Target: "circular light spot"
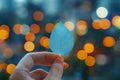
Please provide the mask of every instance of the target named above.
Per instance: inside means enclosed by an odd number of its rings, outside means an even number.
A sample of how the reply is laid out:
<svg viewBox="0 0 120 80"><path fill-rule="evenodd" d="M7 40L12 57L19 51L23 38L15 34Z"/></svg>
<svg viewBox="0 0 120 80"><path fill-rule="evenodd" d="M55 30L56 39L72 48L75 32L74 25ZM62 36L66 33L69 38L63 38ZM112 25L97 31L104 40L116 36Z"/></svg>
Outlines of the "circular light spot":
<svg viewBox="0 0 120 80"><path fill-rule="evenodd" d="M16 66L17 65L12 64L8 64L10 65L7 65L6 71L8 72L6 73L12 74Z"/></svg>
<svg viewBox="0 0 120 80"><path fill-rule="evenodd" d="M101 25L100 20L94 20L92 23L92 27L96 30L100 29L101 27Z"/></svg>
<svg viewBox="0 0 120 80"><path fill-rule="evenodd" d="M103 45L106 47L113 47L115 43L115 40L112 36L108 36L104 38L103 41Z"/></svg>
<svg viewBox="0 0 120 80"><path fill-rule="evenodd" d="M5 62L1 61L0 62L0 71L3 70L5 70L7 66L7 64Z"/></svg>
<svg viewBox="0 0 120 80"><path fill-rule="evenodd" d="M25 37L26 41L34 41L35 39L35 37L34 33L30 32L26 34Z"/></svg>
<svg viewBox="0 0 120 80"><path fill-rule="evenodd" d="M9 32L3 29L1 30L0 31L0 40L3 40L8 39L9 35Z"/></svg>
<svg viewBox="0 0 120 80"><path fill-rule="evenodd" d="M15 24L13 29L14 33L19 34L21 34L23 30L23 28L21 24Z"/></svg>
<svg viewBox="0 0 120 80"><path fill-rule="evenodd" d="M45 26L45 31L49 33L51 33L55 26L55 25L51 23L47 23Z"/></svg>
<svg viewBox="0 0 120 80"><path fill-rule="evenodd" d="M33 51L35 48L35 46L33 42L27 41L29 42L25 42L24 47L25 50L29 52Z"/></svg>
<svg viewBox="0 0 120 80"><path fill-rule="evenodd" d="M91 56L88 56L85 60L85 64L90 67L94 66L95 64L95 58Z"/></svg>
<svg viewBox="0 0 120 80"><path fill-rule="evenodd" d="M76 33L80 36L82 36L86 34L87 32L87 22L83 20L81 20L77 22L77 26Z"/></svg>
<svg viewBox="0 0 120 80"><path fill-rule="evenodd" d="M112 20L112 24L116 27L120 29L120 16L114 16Z"/></svg>
<svg viewBox="0 0 120 80"><path fill-rule="evenodd" d="M99 7L96 11L97 15L99 18L103 18L107 17L108 13L108 10L104 7Z"/></svg>
<svg viewBox="0 0 120 80"><path fill-rule="evenodd" d="M101 22L101 29L106 30L110 28L111 24L109 20L107 19L102 19Z"/></svg>
<svg viewBox="0 0 120 80"><path fill-rule="evenodd" d="M23 25L22 24L23 28L22 34L25 35L30 31L30 29L28 25L24 24Z"/></svg>
<svg viewBox="0 0 120 80"><path fill-rule="evenodd" d="M12 49L5 47L7 48L4 48L2 52L3 52L3 56L6 58L9 58L13 56L13 52Z"/></svg>
<svg viewBox="0 0 120 80"><path fill-rule="evenodd" d="M107 62L107 56L102 54L98 55L97 55L96 59L96 63L99 65L105 65Z"/></svg>
<svg viewBox="0 0 120 80"><path fill-rule="evenodd" d="M42 12L40 11L35 11L33 15L34 20L39 21L41 21L43 18L44 17Z"/></svg>
<svg viewBox="0 0 120 80"><path fill-rule="evenodd" d="M32 24L30 28L32 30L30 31L36 34L40 32L40 26L37 24Z"/></svg>
<svg viewBox="0 0 120 80"><path fill-rule="evenodd" d="M74 23L70 21L65 22L64 24L68 29L69 31L73 31L75 26L74 27Z"/></svg>
<svg viewBox="0 0 120 80"><path fill-rule="evenodd" d="M41 39L40 37L40 45L46 48L49 48L49 38L45 36L44 35Z"/></svg>
<svg viewBox="0 0 120 80"><path fill-rule="evenodd" d="M85 60L87 57L87 53L83 50L79 50L77 53L77 58L81 60Z"/></svg>
<svg viewBox="0 0 120 80"><path fill-rule="evenodd" d="M8 26L6 25L1 25L0 30L3 29L9 32L10 30Z"/></svg>
<svg viewBox="0 0 120 80"><path fill-rule="evenodd" d="M84 50L88 53L90 54L91 53L94 51L94 47L93 43L86 43L84 46Z"/></svg>

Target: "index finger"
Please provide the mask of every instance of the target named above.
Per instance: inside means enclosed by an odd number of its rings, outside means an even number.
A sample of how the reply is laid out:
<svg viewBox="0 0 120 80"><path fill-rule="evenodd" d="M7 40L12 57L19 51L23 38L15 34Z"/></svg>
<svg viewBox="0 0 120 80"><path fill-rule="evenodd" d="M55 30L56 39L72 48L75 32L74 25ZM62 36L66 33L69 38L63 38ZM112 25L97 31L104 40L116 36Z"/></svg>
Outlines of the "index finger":
<svg viewBox="0 0 120 80"><path fill-rule="evenodd" d="M18 69L23 68L21 69L25 68L23 69L29 70L35 65L40 65L51 66L57 57L62 57L60 55L54 54L51 52L32 52L34 53L29 53L21 60L16 68L20 68ZM67 67L67 64L66 65Z"/></svg>

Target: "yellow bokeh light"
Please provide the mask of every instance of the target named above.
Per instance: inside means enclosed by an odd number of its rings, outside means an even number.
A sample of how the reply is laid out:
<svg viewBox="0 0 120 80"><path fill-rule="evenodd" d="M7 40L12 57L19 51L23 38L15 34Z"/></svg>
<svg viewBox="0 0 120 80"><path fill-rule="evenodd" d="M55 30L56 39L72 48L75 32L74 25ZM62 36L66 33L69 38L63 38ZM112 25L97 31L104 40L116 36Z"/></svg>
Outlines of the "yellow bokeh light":
<svg viewBox="0 0 120 80"><path fill-rule="evenodd" d="M49 48L49 38L45 36L43 36L40 40L40 45L46 48Z"/></svg>
<svg viewBox="0 0 120 80"><path fill-rule="evenodd" d="M0 32L0 40L4 40L8 38L9 36L9 32L3 29L1 29Z"/></svg>
<svg viewBox="0 0 120 80"><path fill-rule="evenodd" d="M51 33L55 26L55 25L51 23L47 23L45 26L45 31L49 33Z"/></svg>
<svg viewBox="0 0 120 80"><path fill-rule="evenodd" d="M112 20L112 23L115 27L120 28L120 16L114 16Z"/></svg>
<svg viewBox="0 0 120 80"><path fill-rule="evenodd" d="M103 40L103 45L106 47L113 47L115 44L115 39L111 36L106 36Z"/></svg>
<svg viewBox="0 0 120 80"><path fill-rule="evenodd" d="M20 24L15 24L13 28L14 33L19 34L21 34L23 30L23 26Z"/></svg>
<svg viewBox="0 0 120 80"><path fill-rule="evenodd" d="M91 53L94 51L94 44L89 42L88 44L87 42L84 46L84 50L88 53L90 54Z"/></svg>
<svg viewBox="0 0 120 80"><path fill-rule="evenodd" d="M90 67L94 66L95 64L95 58L92 56L88 56L85 60L85 64Z"/></svg>
<svg viewBox="0 0 120 80"><path fill-rule="evenodd" d="M42 12L40 11L35 11L33 15L34 20L39 21L41 21L42 20L44 16Z"/></svg>
<svg viewBox="0 0 120 80"><path fill-rule="evenodd" d="M30 32L26 34L25 37L26 41L34 41L35 39L35 37L34 33Z"/></svg>
<svg viewBox="0 0 120 80"><path fill-rule="evenodd" d="M8 74L12 74L15 69L16 65L12 64L11 64L7 65L7 66L6 70Z"/></svg>
<svg viewBox="0 0 120 80"><path fill-rule="evenodd" d="M87 57L87 53L83 50L79 50L77 53L77 58L81 60L85 60Z"/></svg>
<svg viewBox="0 0 120 80"><path fill-rule="evenodd" d="M106 30L110 28L111 24L109 20L105 18L106 19L102 19L101 22L101 27L100 25L101 29Z"/></svg>
<svg viewBox="0 0 120 80"><path fill-rule="evenodd" d="M68 29L69 31L73 31L75 26L74 27L74 23L70 21L65 22L64 24Z"/></svg>
<svg viewBox="0 0 120 80"><path fill-rule="evenodd" d="M33 51L35 48L35 46L33 42L29 41L27 42L25 42L24 47L25 50L29 52Z"/></svg>
<svg viewBox="0 0 120 80"><path fill-rule="evenodd" d="M32 32L36 34L40 32L40 26L37 24L33 24L30 26L31 32Z"/></svg>
<svg viewBox="0 0 120 80"><path fill-rule="evenodd" d="M88 26L86 21L82 20L78 21L77 24L76 33L80 36L82 36L86 34L87 32L87 26Z"/></svg>

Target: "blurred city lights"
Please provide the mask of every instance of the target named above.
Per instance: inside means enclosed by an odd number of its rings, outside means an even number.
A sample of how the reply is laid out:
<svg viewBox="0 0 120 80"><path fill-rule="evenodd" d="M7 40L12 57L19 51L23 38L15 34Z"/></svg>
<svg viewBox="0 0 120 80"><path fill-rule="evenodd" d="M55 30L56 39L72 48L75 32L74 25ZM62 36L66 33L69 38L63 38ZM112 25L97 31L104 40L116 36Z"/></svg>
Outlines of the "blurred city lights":
<svg viewBox="0 0 120 80"><path fill-rule="evenodd" d="M83 50L79 50L77 53L77 58L81 60L85 60L87 57L87 53Z"/></svg>
<svg viewBox="0 0 120 80"><path fill-rule="evenodd" d="M25 35L30 31L30 27L28 25L24 24L21 26L23 26L23 30L21 34Z"/></svg>
<svg viewBox="0 0 120 80"><path fill-rule="evenodd" d="M101 29L101 24L100 20L97 19L92 22L92 27L96 30Z"/></svg>
<svg viewBox="0 0 120 80"><path fill-rule="evenodd" d="M20 24L15 24L13 28L14 33L17 34L21 34L23 30L23 26Z"/></svg>
<svg viewBox="0 0 120 80"><path fill-rule="evenodd" d="M101 27L100 25L101 29L106 30L110 28L111 24L109 20L107 19L102 19L101 22Z"/></svg>
<svg viewBox="0 0 120 80"><path fill-rule="evenodd" d="M8 39L9 35L9 32L3 29L1 29L0 32L0 40L3 40Z"/></svg>
<svg viewBox="0 0 120 80"><path fill-rule="evenodd" d="M106 55L102 54L100 54L96 56L96 63L101 66L107 64L108 60Z"/></svg>
<svg viewBox="0 0 120 80"><path fill-rule="evenodd" d="M84 50L89 54L93 52L94 50L94 44L89 42L84 45Z"/></svg>
<svg viewBox="0 0 120 80"><path fill-rule="evenodd" d="M9 26L5 25L1 25L0 28L0 30L3 29L9 32L10 31Z"/></svg>
<svg viewBox="0 0 120 80"><path fill-rule="evenodd" d="M46 47L44 48L49 48L49 38L45 36L44 35L41 39L40 37L40 41L39 41L41 46Z"/></svg>
<svg viewBox="0 0 120 80"><path fill-rule="evenodd" d="M16 66L15 64L8 64L6 70L8 74L12 74Z"/></svg>
<svg viewBox="0 0 120 80"><path fill-rule="evenodd" d="M76 32L79 36L83 36L84 35L87 33L87 29L88 25L86 21L82 20L81 20L77 22L77 27Z"/></svg>
<svg viewBox="0 0 120 80"><path fill-rule="evenodd" d="M96 61L95 62L95 58L92 56L87 56L87 58L85 60L85 64L90 67L94 66Z"/></svg>
<svg viewBox="0 0 120 80"><path fill-rule="evenodd" d="M47 23L45 26L45 30L47 33L51 33L55 26L53 23Z"/></svg>
<svg viewBox="0 0 120 80"><path fill-rule="evenodd" d="M30 32L26 34L25 37L26 41L34 41L35 39L35 34L31 32Z"/></svg>
<svg viewBox="0 0 120 80"><path fill-rule="evenodd" d="M96 11L96 13L99 18L103 18L107 17L108 14L108 10L104 7L99 7Z"/></svg>
<svg viewBox="0 0 120 80"><path fill-rule="evenodd" d="M75 27L74 23L70 21L65 22L64 25L69 29L67 30L73 31Z"/></svg>
<svg viewBox="0 0 120 80"><path fill-rule="evenodd" d="M3 52L3 56L6 58L11 58L13 55L13 51L9 48L5 47L2 52Z"/></svg>
<svg viewBox="0 0 120 80"><path fill-rule="evenodd" d="M31 32L35 33L36 34L40 32L40 26L37 24L32 24L30 27Z"/></svg>
<svg viewBox="0 0 120 80"><path fill-rule="evenodd" d="M44 16L42 12L40 11L35 11L33 15L34 20L39 21L41 21L42 20Z"/></svg>
<svg viewBox="0 0 120 80"><path fill-rule="evenodd" d="M33 51L35 48L35 46L33 42L29 41L27 41L26 43L25 41L24 48L25 50L29 52Z"/></svg>
<svg viewBox="0 0 120 80"><path fill-rule="evenodd" d="M103 45L106 47L113 47L115 45L115 41L114 37L110 36L105 36L107 37L104 37L103 41Z"/></svg>
<svg viewBox="0 0 120 80"><path fill-rule="evenodd" d="M120 16L114 16L112 20L112 24L119 29L120 29Z"/></svg>

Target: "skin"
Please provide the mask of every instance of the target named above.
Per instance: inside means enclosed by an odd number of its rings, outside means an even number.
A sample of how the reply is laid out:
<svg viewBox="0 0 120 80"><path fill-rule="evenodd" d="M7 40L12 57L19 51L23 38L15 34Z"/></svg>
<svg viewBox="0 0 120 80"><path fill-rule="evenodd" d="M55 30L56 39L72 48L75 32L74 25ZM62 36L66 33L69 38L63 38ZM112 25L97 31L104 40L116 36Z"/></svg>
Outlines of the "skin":
<svg viewBox="0 0 120 80"><path fill-rule="evenodd" d="M23 57L16 67L16 68L13 73L10 77L10 79L8 80L61 80L62 74L63 74L63 70L67 68L68 66L68 64L64 62L63 56L62 58L60 55L57 55L50 52L32 52L34 53L29 53ZM31 72L30 73L30 69L35 65L39 65L50 66L51 68L49 72L46 72L46 71L42 69L38 69Z"/></svg>

